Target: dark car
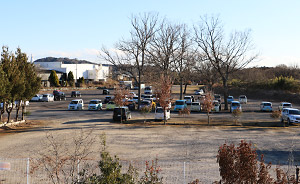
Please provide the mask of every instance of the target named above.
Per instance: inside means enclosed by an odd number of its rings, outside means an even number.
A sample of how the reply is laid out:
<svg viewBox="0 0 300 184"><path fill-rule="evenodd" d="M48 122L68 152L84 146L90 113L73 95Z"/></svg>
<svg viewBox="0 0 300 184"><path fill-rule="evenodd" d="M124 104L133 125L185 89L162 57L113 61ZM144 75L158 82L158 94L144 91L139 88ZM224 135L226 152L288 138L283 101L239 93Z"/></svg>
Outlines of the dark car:
<svg viewBox="0 0 300 184"><path fill-rule="evenodd" d="M103 89L103 95L109 95L110 93L108 89Z"/></svg>
<svg viewBox="0 0 300 184"><path fill-rule="evenodd" d="M113 120L116 121L128 121L126 120L131 119L131 113L128 108L129 107L124 106L126 107L118 107L114 108L113 115Z"/></svg>
<svg viewBox="0 0 300 184"><path fill-rule="evenodd" d="M108 103L110 101L113 99L111 96L106 96L104 100L104 104Z"/></svg>
<svg viewBox="0 0 300 184"><path fill-rule="evenodd" d="M71 97L81 97L81 93L78 91L72 91L71 93Z"/></svg>
<svg viewBox="0 0 300 184"><path fill-rule="evenodd" d="M66 100L66 97L64 92L59 91L55 93L54 96L54 100L57 101Z"/></svg>
<svg viewBox="0 0 300 184"><path fill-rule="evenodd" d="M135 111L136 107L136 103L132 100L128 100L127 103L127 105L126 105L129 109L131 111Z"/></svg>

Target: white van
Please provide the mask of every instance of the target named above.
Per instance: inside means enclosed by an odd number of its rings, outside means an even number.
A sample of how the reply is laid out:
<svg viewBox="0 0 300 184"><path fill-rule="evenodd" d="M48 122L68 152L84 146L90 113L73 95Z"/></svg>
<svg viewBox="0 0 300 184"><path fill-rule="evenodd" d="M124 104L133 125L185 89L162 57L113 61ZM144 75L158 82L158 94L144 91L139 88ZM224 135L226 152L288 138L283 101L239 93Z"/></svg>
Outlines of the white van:
<svg viewBox="0 0 300 184"><path fill-rule="evenodd" d="M194 102L194 100L193 96L184 96L184 99L189 106L192 102Z"/></svg>
<svg viewBox="0 0 300 184"><path fill-rule="evenodd" d="M164 120L164 115L163 108L161 107L157 107L155 111L155 120ZM165 110L166 115L166 119L165 120L171 119L170 118L170 110L168 109Z"/></svg>

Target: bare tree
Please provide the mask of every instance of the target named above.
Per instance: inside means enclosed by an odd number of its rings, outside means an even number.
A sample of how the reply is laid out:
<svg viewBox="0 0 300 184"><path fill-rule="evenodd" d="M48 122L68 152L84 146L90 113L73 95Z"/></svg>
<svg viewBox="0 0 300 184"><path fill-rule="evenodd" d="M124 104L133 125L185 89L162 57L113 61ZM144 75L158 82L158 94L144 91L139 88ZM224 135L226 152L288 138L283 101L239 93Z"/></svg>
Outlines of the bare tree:
<svg viewBox="0 0 300 184"><path fill-rule="evenodd" d="M214 106L213 103L213 96L211 92L207 92L204 100L203 105L202 103L203 110L207 112L208 122L208 126L210 123L210 113L212 110Z"/></svg>
<svg viewBox="0 0 300 184"><path fill-rule="evenodd" d="M153 42L151 42L151 47L149 53L151 62L155 67L159 68L162 73L166 76L170 74L170 71L171 65L174 61L176 56L173 55L180 49L180 44L179 39L181 26L169 23L165 23L167 22L165 21L160 24L160 28L157 32L153 40Z"/></svg>
<svg viewBox="0 0 300 184"><path fill-rule="evenodd" d="M194 53L191 48L192 44L191 39L190 39L186 25L181 25L180 27L178 39L179 44L179 48L176 53L176 58L173 67L174 69L177 73L179 78L180 84L180 99L184 98L183 97L183 84L184 78L189 78L191 70L192 70L191 67L192 66L194 65L195 57Z"/></svg>
<svg viewBox="0 0 300 184"><path fill-rule="evenodd" d="M195 34L195 41L205 57L204 59L210 62L212 65L218 72L222 80L224 89L225 109L228 109L227 97L228 95L228 80L230 75L235 72L245 67L255 59L257 58L258 54L248 54L253 48L253 46L250 37L250 30L242 31L240 32L236 31L231 34L228 40L225 39L225 34L221 23L218 18L211 17L211 18L205 17L201 19L202 21L198 26L194 26Z"/></svg>
<svg viewBox="0 0 300 184"><path fill-rule="evenodd" d="M138 92L139 99L137 100L140 107L141 86L142 78L144 74L144 68L147 62L147 51L150 43L153 39L155 32L157 31L158 15L150 13L146 13L138 16L133 16L131 19L132 30L130 33L131 37L127 40L122 40L117 43L116 46L117 51L113 54L108 50L104 48L102 49L103 53L101 55L103 59L109 62L117 67L122 71L131 76L135 80L139 87Z"/></svg>

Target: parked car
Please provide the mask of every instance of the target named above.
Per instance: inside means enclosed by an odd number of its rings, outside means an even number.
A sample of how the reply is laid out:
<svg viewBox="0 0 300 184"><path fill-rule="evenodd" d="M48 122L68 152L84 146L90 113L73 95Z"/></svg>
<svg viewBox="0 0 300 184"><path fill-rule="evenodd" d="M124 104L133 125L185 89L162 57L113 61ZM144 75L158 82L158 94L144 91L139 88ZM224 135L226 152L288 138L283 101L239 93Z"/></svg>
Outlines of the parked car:
<svg viewBox="0 0 300 184"><path fill-rule="evenodd" d="M128 107L124 106L125 107L115 107L113 110L113 120L116 121L122 121L120 120L128 121L126 120L131 119L131 113Z"/></svg>
<svg viewBox="0 0 300 184"><path fill-rule="evenodd" d="M102 110L102 101L99 99L94 99L90 101L88 106L88 110Z"/></svg>
<svg viewBox="0 0 300 184"><path fill-rule="evenodd" d="M34 102L38 102L41 101L41 100L43 96L44 95L37 94L33 97L32 97L30 101Z"/></svg>
<svg viewBox="0 0 300 184"><path fill-rule="evenodd" d="M133 96L132 100L136 103L138 103L138 96Z"/></svg>
<svg viewBox="0 0 300 184"><path fill-rule="evenodd" d="M58 91L54 93L54 100L57 101L66 100L66 97L64 92Z"/></svg>
<svg viewBox="0 0 300 184"><path fill-rule="evenodd" d="M228 104L230 104L233 100L234 102L234 97L232 96L228 96L227 99Z"/></svg>
<svg viewBox="0 0 300 184"><path fill-rule="evenodd" d="M246 104L247 103L247 99L246 95L240 95L239 98L239 102L242 104Z"/></svg>
<svg viewBox="0 0 300 184"><path fill-rule="evenodd" d="M241 105L239 101L232 101L230 105L230 112L233 112L234 110L238 110L242 111Z"/></svg>
<svg viewBox="0 0 300 184"><path fill-rule="evenodd" d="M201 106L200 102L192 102L191 104L190 111L194 111L199 112L201 111Z"/></svg>
<svg viewBox="0 0 300 184"><path fill-rule="evenodd" d="M113 110L116 106L115 102L111 101L109 101L106 105L106 110Z"/></svg>
<svg viewBox="0 0 300 184"><path fill-rule="evenodd" d="M283 108L282 111L281 118L281 122L287 121L288 124L293 123L300 123L300 111L298 109L290 108Z"/></svg>
<svg viewBox="0 0 300 184"><path fill-rule="evenodd" d="M46 102L54 101L54 97L53 94L43 94L41 101Z"/></svg>
<svg viewBox="0 0 300 184"><path fill-rule="evenodd" d="M187 108L187 104L185 100L176 100L175 103L174 111L178 111L183 110L186 108Z"/></svg>
<svg viewBox="0 0 300 184"><path fill-rule="evenodd" d="M221 95L217 94L214 94L214 100L220 101L218 102L221 103Z"/></svg>
<svg viewBox="0 0 300 184"><path fill-rule="evenodd" d="M158 120L164 120L164 111L162 107L157 107L155 110L155 118L156 122ZM165 112L165 120L169 120L170 118L170 109L166 109Z"/></svg>
<svg viewBox="0 0 300 184"><path fill-rule="evenodd" d="M111 92L107 89L103 89L103 95L109 95L110 93Z"/></svg>
<svg viewBox="0 0 300 184"><path fill-rule="evenodd" d="M68 110L83 110L84 108L84 104L82 99L75 99L71 101L68 107Z"/></svg>
<svg viewBox="0 0 300 184"><path fill-rule="evenodd" d="M189 106L193 101L194 103L194 97L192 96L184 96L184 100L186 100L186 102Z"/></svg>
<svg viewBox="0 0 300 184"><path fill-rule="evenodd" d="M71 97L81 97L81 93L78 91L72 91L71 93Z"/></svg>
<svg viewBox="0 0 300 184"><path fill-rule="evenodd" d="M152 86L146 86L144 89L144 94L152 94Z"/></svg>
<svg viewBox="0 0 300 184"><path fill-rule="evenodd" d="M141 101L139 108L141 109L146 107L152 109L152 102L148 100L145 100Z"/></svg>
<svg viewBox="0 0 300 184"><path fill-rule="evenodd" d="M127 103L127 105L126 105L129 109L131 111L135 111L136 107L136 105L135 101L132 100L128 100Z"/></svg>
<svg viewBox="0 0 300 184"><path fill-rule="evenodd" d="M108 103L109 101L113 100L113 97L111 96L106 96L104 99L104 104Z"/></svg>
<svg viewBox="0 0 300 184"><path fill-rule="evenodd" d="M203 89L199 89L201 90L196 90L194 94L196 95L200 95L204 94L204 93Z"/></svg>
<svg viewBox="0 0 300 184"><path fill-rule="evenodd" d="M217 100L213 100L213 107L212 111L216 112L220 112L221 110L221 103Z"/></svg>
<svg viewBox="0 0 300 184"><path fill-rule="evenodd" d="M270 111L271 113L272 109L272 103L270 102L261 102L260 106L260 110L263 111Z"/></svg>
<svg viewBox="0 0 300 184"><path fill-rule="evenodd" d="M281 102L279 105L278 110L281 111L282 111L283 108L292 108L292 104L288 102Z"/></svg>

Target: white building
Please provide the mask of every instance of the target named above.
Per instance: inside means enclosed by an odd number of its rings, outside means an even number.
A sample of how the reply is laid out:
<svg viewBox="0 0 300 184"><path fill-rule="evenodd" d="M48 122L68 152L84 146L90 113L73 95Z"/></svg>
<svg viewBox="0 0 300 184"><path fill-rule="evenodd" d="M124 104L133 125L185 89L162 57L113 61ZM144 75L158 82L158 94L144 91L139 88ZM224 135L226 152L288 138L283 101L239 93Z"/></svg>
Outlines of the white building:
<svg viewBox="0 0 300 184"><path fill-rule="evenodd" d="M66 74L67 75L71 70L73 74L76 81L78 79L81 77L84 77L84 79L95 81L106 81L106 80L109 75L109 66L104 66L101 64L97 64L86 61L79 61L76 63L74 63L78 60L71 60L67 58L49 58L53 61L47 61L47 58L43 59L35 60L34 64L44 69L50 70L54 70L62 72Z"/></svg>

